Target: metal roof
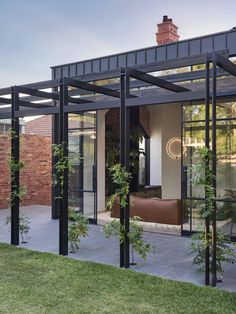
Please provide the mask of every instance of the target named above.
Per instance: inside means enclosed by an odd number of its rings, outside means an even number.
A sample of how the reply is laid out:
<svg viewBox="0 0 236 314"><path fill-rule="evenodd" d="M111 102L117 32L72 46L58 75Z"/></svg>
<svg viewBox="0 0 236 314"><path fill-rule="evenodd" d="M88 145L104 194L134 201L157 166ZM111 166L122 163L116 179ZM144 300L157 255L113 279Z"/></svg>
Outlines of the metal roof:
<svg viewBox="0 0 236 314"><path fill-rule="evenodd" d="M175 66L175 61L185 58L189 60L190 64L191 57L215 50L219 51L223 51L227 50L230 57L236 55L236 30L234 27L233 29L226 31L180 41L159 46L155 46L116 54L67 64L59 65L51 67L52 71L52 79L57 79L63 77L83 77L92 76L95 78L103 78L115 76L121 67L137 67L141 69L150 66L155 70L152 65L159 64L163 64L164 69L178 67L178 62ZM106 76L101 76L102 74Z"/></svg>

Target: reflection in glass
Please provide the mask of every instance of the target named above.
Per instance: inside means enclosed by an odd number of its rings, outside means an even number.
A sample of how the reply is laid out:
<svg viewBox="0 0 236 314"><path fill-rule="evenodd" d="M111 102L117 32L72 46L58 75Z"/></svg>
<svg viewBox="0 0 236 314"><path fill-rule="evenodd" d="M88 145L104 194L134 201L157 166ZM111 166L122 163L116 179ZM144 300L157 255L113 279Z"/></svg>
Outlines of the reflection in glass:
<svg viewBox="0 0 236 314"><path fill-rule="evenodd" d="M77 211L88 217L94 218L95 208L95 195L94 197L95 189L94 185L95 165L95 154L96 132L96 113L92 112L87 112L87 113L75 115L70 113L69 118L69 156L73 162L75 171L70 174L69 183L69 204L77 209Z"/></svg>
<svg viewBox="0 0 236 314"><path fill-rule="evenodd" d="M217 104L217 135L216 139L217 153L217 172L216 174L217 188L216 192L217 196L217 226L232 236L236 236L236 118L236 102L230 102L222 101ZM205 192L202 187L197 187L192 184L192 175L191 170L192 166L198 163L194 155L197 149L205 146L205 108L204 104L193 103L183 106L182 141L183 182L184 214L184 220L183 228L186 230L198 230L201 223L200 218L201 209L204 204ZM211 125L210 132L211 134Z"/></svg>
<svg viewBox="0 0 236 314"><path fill-rule="evenodd" d="M231 120L227 121L223 121L217 122L217 198L222 199L228 199L228 198L236 200L236 124L236 120Z"/></svg>

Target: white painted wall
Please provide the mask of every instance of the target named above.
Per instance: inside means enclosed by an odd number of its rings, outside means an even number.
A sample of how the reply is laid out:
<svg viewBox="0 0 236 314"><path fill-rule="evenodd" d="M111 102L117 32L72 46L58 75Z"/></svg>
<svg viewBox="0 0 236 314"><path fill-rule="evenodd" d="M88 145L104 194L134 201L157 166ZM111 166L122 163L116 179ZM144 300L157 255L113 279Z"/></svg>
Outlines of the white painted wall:
<svg viewBox="0 0 236 314"><path fill-rule="evenodd" d="M162 127L161 116L162 112L158 106L151 106L147 109L149 109L150 115L150 130L151 134L150 141L150 185L162 185Z"/></svg>
<svg viewBox="0 0 236 314"><path fill-rule="evenodd" d="M150 113L150 127L151 131L150 152L151 159L150 162L150 185L162 185L162 199L177 199L181 198L181 161L173 159L167 154L166 149L167 142L174 137L181 137L181 105L177 103L178 104L163 105L151 106L148 108Z"/></svg>
<svg viewBox="0 0 236 314"><path fill-rule="evenodd" d="M107 111L108 110L102 110L97 112L97 120L98 124L97 127L97 211L102 213L105 209L105 115Z"/></svg>

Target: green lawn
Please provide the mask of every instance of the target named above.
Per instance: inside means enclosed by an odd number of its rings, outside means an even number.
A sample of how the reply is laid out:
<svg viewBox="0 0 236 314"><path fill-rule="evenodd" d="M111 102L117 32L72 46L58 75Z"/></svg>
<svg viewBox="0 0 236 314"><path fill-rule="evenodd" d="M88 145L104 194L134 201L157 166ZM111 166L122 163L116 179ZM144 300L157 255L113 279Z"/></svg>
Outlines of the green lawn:
<svg viewBox="0 0 236 314"><path fill-rule="evenodd" d="M198 287L191 284L165 280L155 277L109 266L86 262L82 262L54 255L35 252L28 250L16 248L12 246L0 244L0 313L64 313L136 313L208 313L236 313L236 294L224 292L213 288Z"/></svg>

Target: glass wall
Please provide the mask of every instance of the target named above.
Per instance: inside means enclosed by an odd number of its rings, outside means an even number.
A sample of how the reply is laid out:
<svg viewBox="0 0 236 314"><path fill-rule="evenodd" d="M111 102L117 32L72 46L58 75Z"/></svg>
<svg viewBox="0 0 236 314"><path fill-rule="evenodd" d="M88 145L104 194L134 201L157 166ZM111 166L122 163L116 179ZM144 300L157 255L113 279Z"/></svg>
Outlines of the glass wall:
<svg viewBox="0 0 236 314"><path fill-rule="evenodd" d="M232 102L220 101L217 106L217 178L217 221L218 227L235 238L236 234L236 102ZM194 154L198 149L205 146L205 105L201 103L191 103L183 106L182 115L182 189L184 221L183 230L194 231L198 229L200 222L200 212L204 202L205 193L203 188L194 186L191 180L192 175L191 170L192 165L199 163Z"/></svg>
<svg viewBox="0 0 236 314"><path fill-rule="evenodd" d="M69 183L69 205L75 207L77 211L90 218L96 220L96 144L96 113L92 112L88 112L83 114L69 114L69 156L73 162L75 171L70 174Z"/></svg>

